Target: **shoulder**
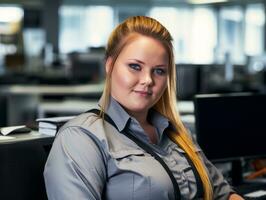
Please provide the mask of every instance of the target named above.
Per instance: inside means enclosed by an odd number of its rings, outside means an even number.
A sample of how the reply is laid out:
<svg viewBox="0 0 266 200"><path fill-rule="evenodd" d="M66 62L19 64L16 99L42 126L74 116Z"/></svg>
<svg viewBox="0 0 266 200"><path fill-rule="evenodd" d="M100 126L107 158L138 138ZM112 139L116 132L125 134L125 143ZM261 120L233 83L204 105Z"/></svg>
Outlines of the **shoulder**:
<svg viewBox="0 0 266 200"><path fill-rule="evenodd" d="M103 120L97 115L93 113L87 112L88 113L83 113L75 117L67 122L61 129L63 129L67 127L82 127L87 128L85 127L89 128L91 125L95 125L95 122L100 120L101 121Z"/></svg>
<svg viewBox="0 0 266 200"><path fill-rule="evenodd" d="M102 137L105 132L104 129L105 127L103 126L106 126L102 118L97 115L93 113L83 113L70 120L62 127L60 129L58 133L59 134L61 134L62 131L63 133L65 129L71 129L75 128L76 129L81 129L79 130L88 134L94 134L98 136L98 137Z"/></svg>
<svg viewBox="0 0 266 200"><path fill-rule="evenodd" d="M66 138L64 137L71 138L79 138L79 140L89 139L94 141L93 142L97 144L97 146L106 152L115 151L123 146L127 146L124 141L128 139L124 135L120 133L117 129L103 119L97 115L93 113L83 113L67 122L63 127L61 127L57 135L57 138Z"/></svg>
<svg viewBox="0 0 266 200"><path fill-rule="evenodd" d="M105 135L106 131L103 130L102 125L103 127L102 119L96 115L92 113L83 113L70 120L60 128L57 134L52 147L50 154L50 159L53 157L59 158L62 157L66 157L71 160L75 160L75 162L79 163L84 160L95 158L100 158L100 154L105 161L108 157L108 143L107 139Z"/></svg>
<svg viewBox="0 0 266 200"><path fill-rule="evenodd" d="M93 113L83 113L70 120L60 128L58 132L56 137L58 138L73 137L80 138L84 139L89 138L91 139L98 144L99 144L100 141L105 141L106 139L106 131L104 126L106 126L102 118L101 118L97 115Z"/></svg>

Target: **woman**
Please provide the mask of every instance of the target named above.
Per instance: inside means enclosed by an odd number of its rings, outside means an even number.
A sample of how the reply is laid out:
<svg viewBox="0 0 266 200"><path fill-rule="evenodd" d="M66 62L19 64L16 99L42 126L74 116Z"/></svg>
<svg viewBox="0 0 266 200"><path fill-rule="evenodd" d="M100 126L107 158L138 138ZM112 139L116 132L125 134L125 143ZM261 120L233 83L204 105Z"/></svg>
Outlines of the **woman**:
<svg viewBox="0 0 266 200"><path fill-rule="evenodd" d="M65 200L70 199L135 199L144 200L149 199L162 200L175 199L174 181L176 181L182 199L243 199L233 192L228 184L217 170L206 158L199 148L192 140L176 111L175 74L175 67L173 55L172 39L168 31L158 22L151 18L142 16L130 17L115 28L109 39L106 50L106 82L103 95L99 103L100 116L90 112L82 114L69 122L61 128L56 138L47 161L44 174L47 191L49 199ZM143 142L164 160L174 178L173 183L164 168L158 161L124 134L129 133ZM103 119L107 115L114 121L113 125ZM203 185L200 192L198 185Z"/></svg>

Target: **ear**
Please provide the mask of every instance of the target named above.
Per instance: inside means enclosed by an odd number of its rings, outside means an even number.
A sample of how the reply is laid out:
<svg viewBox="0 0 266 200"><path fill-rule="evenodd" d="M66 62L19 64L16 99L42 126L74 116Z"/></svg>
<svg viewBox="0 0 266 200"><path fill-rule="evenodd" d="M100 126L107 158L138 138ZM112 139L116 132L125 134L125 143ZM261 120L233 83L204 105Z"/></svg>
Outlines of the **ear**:
<svg viewBox="0 0 266 200"><path fill-rule="evenodd" d="M105 65L105 69L107 75L111 70L111 66L113 59L110 57L109 56L106 60Z"/></svg>

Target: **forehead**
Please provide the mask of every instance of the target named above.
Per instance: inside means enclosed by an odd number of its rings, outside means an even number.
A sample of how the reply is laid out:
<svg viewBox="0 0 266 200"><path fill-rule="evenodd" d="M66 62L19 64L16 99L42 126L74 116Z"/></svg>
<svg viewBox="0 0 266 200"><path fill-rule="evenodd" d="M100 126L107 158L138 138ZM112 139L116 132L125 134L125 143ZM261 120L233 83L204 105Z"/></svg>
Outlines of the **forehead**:
<svg viewBox="0 0 266 200"><path fill-rule="evenodd" d="M167 49L162 42L156 39L149 36L145 36L140 34L135 34L128 37L123 48L120 53L120 56L135 56L141 58L150 57L154 59L159 58L157 59L162 60L167 61L169 56L168 53Z"/></svg>
<svg viewBox="0 0 266 200"><path fill-rule="evenodd" d="M155 37L143 35L138 33L133 33L129 35L125 40L125 44L124 48L129 46L136 45L150 45L155 44L166 50L165 46L164 46L163 42L160 41L160 40L153 38Z"/></svg>

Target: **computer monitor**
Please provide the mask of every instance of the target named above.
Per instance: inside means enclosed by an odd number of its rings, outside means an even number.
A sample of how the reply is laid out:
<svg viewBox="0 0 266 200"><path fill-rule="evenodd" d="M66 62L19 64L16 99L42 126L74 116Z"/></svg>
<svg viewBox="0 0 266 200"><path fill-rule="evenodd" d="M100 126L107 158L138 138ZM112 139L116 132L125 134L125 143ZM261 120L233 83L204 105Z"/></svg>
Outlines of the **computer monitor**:
<svg viewBox="0 0 266 200"><path fill-rule="evenodd" d="M100 53L79 53L75 52L69 55L71 65L70 74L72 82L85 83L95 83L100 82L103 78L103 69L104 69L103 65L104 55Z"/></svg>
<svg viewBox="0 0 266 200"><path fill-rule="evenodd" d="M231 175L231 183L235 186L243 184L242 162L243 158L261 158L266 156L266 99L266 94L237 93L233 94L216 94L196 95L194 99L196 130L197 141L208 158L214 162L232 162Z"/></svg>
<svg viewBox="0 0 266 200"><path fill-rule="evenodd" d="M177 95L178 99L183 100L192 100L194 96L195 95L200 93L201 88L201 69L205 66L197 65L181 64L177 64L176 67L177 90Z"/></svg>
<svg viewBox="0 0 266 200"><path fill-rule="evenodd" d="M209 159L213 161L228 161L238 159L243 157L248 158L262 157L266 156L266 94L236 93L234 94L227 94L217 95L213 94L201 95L196 95L194 99L196 128L197 140L207 157Z"/></svg>

